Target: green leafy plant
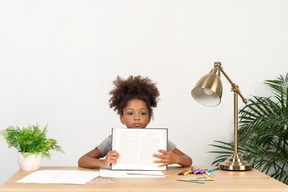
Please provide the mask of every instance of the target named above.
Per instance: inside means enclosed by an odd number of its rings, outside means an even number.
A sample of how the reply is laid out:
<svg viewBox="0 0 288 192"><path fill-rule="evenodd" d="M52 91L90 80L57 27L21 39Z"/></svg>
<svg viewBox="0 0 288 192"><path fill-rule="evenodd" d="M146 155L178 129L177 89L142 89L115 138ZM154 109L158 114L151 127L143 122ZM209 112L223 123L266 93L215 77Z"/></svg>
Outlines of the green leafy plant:
<svg viewBox="0 0 288 192"><path fill-rule="evenodd" d="M16 148L19 152L23 153L27 152L30 154L38 155L41 151L44 158L45 157L49 159L51 159L51 155L49 151L52 150L56 150L56 151L64 153L64 152L61 148L57 143L58 142L54 139L48 139L46 138L47 130L47 124L43 130L40 129L38 125L32 125L31 127L30 123L27 128L23 127L22 129L17 126L16 125L16 129L14 126L9 126L7 129L0 131L0 135L2 135L4 139L6 139L9 148L12 147Z"/></svg>
<svg viewBox="0 0 288 192"><path fill-rule="evenodd" d="M267 174L268 174L278 180L288 184L288 132L287 128L288 124L288 72L285 77L281 76L274 80L266 80L265 82L272 90L273 96L269 97L260 97L254 96L249 100L247 105L242 108L239 112L238 150L239 154L247 161L253 164L254 168ZM234 148L234 142L214 141L217 143L210 145L219 149L215 151L210 151L210 153L215 153L220 154L212 164L217 165L225 160L233 154Z"/></svg>

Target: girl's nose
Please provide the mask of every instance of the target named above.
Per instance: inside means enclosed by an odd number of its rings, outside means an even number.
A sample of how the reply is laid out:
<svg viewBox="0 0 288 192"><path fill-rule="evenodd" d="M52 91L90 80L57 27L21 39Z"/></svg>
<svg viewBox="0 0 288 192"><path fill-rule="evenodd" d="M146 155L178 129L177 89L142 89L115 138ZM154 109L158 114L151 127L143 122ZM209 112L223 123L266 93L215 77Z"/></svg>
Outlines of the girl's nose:
<svg viewBox="0 0 288 192"><path fill-rule="evenodd" d="M134 117L135 120L139 120L140 118L138 114L137 113Z"/></svg>

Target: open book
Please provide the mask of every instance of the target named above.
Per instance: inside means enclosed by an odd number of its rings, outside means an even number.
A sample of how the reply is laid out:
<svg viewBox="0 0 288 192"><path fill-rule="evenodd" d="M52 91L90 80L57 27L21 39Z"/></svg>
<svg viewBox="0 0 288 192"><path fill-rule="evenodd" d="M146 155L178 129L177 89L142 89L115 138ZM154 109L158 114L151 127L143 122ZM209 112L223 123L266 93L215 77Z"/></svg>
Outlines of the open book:
<svg viewBox="0 0 288 192"><path fill-rule="evenodd" d="M112 164L112 170L167 170L167 166L158 167L159 163L153 163L154 160L158 160L158 158L151 156L154 154L160 154L157 149L167 150L168 144L168 128L133 128L127 129L129 128L124 129L120 128L112 128L112 150L116 150L120 155L118 160L116 164Z"/></svg>

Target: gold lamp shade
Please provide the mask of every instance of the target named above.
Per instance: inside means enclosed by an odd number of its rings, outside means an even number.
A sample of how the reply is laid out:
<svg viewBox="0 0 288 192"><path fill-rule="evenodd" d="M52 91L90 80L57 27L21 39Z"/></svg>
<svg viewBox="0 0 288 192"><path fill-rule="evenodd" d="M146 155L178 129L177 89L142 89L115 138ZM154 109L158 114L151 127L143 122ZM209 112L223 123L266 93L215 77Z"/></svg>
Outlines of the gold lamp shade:
<svg viewBox="0 0 288 192"><path fill-rule="evenodd" d="M219 105L221 101L223 87L222 89L222 83L220 77L220 72L218 68L213 68L208 74L204 76L200 79L192 90L191 93L192 97L199 103L206 106L215 106Z"/></svg>

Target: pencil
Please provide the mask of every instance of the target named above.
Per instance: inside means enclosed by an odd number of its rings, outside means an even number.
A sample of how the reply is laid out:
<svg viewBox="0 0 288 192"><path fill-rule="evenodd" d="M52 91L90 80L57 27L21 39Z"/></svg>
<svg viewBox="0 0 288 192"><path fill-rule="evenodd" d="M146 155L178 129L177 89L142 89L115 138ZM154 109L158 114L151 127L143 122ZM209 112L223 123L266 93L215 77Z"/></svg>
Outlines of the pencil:
<svg viewBox="0 0 288 192"><path fill-rule="evenodd" d="M166 176L163 174L164 175L159 174L155 174L143 173L127 173L127 175L141 175L154 176Z"/></svg>

